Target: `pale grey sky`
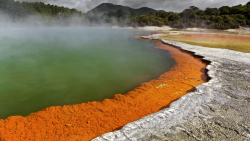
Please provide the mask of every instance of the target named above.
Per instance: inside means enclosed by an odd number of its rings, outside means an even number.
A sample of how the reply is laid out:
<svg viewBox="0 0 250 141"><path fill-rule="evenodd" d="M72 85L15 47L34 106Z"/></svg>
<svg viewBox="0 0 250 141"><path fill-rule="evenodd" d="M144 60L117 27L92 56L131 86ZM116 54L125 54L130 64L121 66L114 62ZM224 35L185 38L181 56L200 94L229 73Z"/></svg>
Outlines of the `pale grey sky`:
<svg viewBox="0 0 250 141"><path fill-rule="evenodd" d="M218 7L225 6L232 6L240 4L246 4L249 0L19 0L17 1L39 2L43 2L47 4L50 4L62 6L72 8L76 8L76 9L85 13L90 10L102 3L110 3L122 5L132 7L132 8L149 7L158 10L171 11L176 12L180 12L189 7L190 6L196 6L200 8L200 9L204 9L208 7L214 8L215 7L220 8Z"/></svg>

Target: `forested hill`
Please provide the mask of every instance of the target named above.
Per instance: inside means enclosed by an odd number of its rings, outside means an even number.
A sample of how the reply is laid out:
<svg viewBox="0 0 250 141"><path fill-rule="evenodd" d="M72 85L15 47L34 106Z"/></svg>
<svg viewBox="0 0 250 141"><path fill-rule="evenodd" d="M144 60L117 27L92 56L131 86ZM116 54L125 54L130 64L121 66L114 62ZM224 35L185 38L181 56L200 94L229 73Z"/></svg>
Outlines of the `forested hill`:
<svg viewBox="0 0 250 141"><path fill-rule="evenodd" d="M207 8L204 10L199 9L198 7L192 6L180 13L168 12L158 12L154 14L149 14L140 16L136 16L130 19L130 23L128 24L135 26L141 26L152 25L159 26L166 25L177 28L190 28L197 27L201 28L218 29L222 29L239 28L240 26L245 27L249 27L250 25L250 2L249 2L244 5L238 5L230 7L228 6L223 6L219 8Z"/></svg>
<svg viewBox="0 0 250 141"><path fill-rule="evenodd" d="M222 29L239 28L240 26L245 27L250 27L250 1L244 5L238 5L230 7L228 6L223 6L219 8L207 8L204 10L197 8L199 7L191 6L180 13L160 11L155 12L151 12L147 14L141 15L136 14L136 13L129 9L119 9L119 6L113 9L117 11L111 11L113 6L109 4L101 5L96 8L92 10L92 14L87 13L86 17L92 22L99 23L103 23L114 24L124 26L160 26L167 25L176 28L192 28L196 27L200 28L217 29ZM98 11L96 15L96 11Z"/></svg>
<svg viewBox="0 0 250 141"><path fill-rule="evenodd" d="M91 14L95 14L97 16L101 16L105 13L108 13L112 11L116 11L121 9L128 10L134 13L135 13L135 15L139 16L147 14L151 13L149 12L155 13L159 11L157 10L155 10L151 8L146 7L138 8L140 9L135 9L125 6L120 5L116 5L109 3L103 3L99 5L93 9L87 12L87 13L85 14L90 16ZM164 12L163 10L162 12Z"/></svg>
<svg viewBox="0 0 250 141"><path fill-rule="evenodd" d="M20 2L12 0L0 0L0 24L10 21L16 23L21 23L25 21L29 23L44 23L47 25L79 25L81 26L87 23L99 25L104 23L108 25L129 26L160 26L167 25L176 28L192 28L196 27L200 28L217 29L226 29L244 27L250 27L250 1L244 5L238 5L230 7L228 6L223 6L219 8L207 8L204 10L197 8L199 7L191 6L180 13L160 11L157 11L153 9L144 7L139 9L133 9L128 7L106 3L100 5L95 8L87 13L86 15L83 13L74 9L47 4L40 2L28 3L30 2Z"/></svg>
<svg viewBox="0 0 250 141"><path fill-rule="evenodd" d="M40 22L42 21L46 24L59 24L66 25L71 22L77 22L80 24L86 23L87 21L85 18L85 14L75 9L70 9L65 7L61 7L56 5L45 4L42 2L36 2L32 3L28 2L22 2L11 0L0 0L0 4L1 22L5 21L18 22L28 20L31 22L36 22L33 20L36 20Z"/></svg>

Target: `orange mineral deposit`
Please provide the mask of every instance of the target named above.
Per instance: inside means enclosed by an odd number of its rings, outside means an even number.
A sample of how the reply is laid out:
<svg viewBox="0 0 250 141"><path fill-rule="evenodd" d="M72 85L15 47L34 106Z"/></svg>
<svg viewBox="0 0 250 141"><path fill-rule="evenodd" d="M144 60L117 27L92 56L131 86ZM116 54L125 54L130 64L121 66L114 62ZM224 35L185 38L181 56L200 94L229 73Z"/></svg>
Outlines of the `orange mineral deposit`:
<svg viewBox="0 0 250 141"><path fill-rule="evenodd" d="M176 48L163 44L159 41L156 41L157 44L156 49L168 50L176 62L175 66L163 74L157 79L142 84L138 87L124 95L118 94L114 95L113 99L108 99L98 102L89 102L75 105L50 107L38 112L33 113L26 117L14 116L8 118L4 120L0 120L0 140L3 141L60 141L85 141L90 140L105 133L119 129L128 123L139 119L143 117L156 112L164 108L168 107L170 103L189 92L194 90L194 87L204 82L207 78L205 72L206 63L202 62L200 58L194 58L191 54L183 52Z"/></svg>

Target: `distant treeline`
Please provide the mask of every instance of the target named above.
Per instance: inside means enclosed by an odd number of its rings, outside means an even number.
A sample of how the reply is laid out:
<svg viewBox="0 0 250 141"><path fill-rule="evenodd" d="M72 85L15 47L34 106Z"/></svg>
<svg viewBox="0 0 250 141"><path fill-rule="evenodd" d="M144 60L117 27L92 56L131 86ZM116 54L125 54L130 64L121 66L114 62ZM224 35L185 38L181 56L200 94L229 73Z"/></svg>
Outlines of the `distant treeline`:
<svg viewBox="0 0 250 141"><path fill-rule="evenodd" d="M72 23L85 24L89 22L96 24L104 24L126 26L160 26L167 25L176 28L192 28L197 27L201 28L218 29L223 29L238 28L241 26L246 27L250 27L250 1L245 5L240 5L229 7L230 6L225 6L218 8L207 8L204 10L199 9L198 7L192 6L180 13L168 12L162 12L150 13L146 15L138 16L133 12L126 9L121 9L105 13L100 17L97 16L85 17L85 14L75 9L71 9L54 5L46 4L39 2L32 3L26 2L21 3L17 1L11 0L0 0L0 12L6 16L13 22L18 22L30 18L30 16L34 16L41 20L47 24L55 24L66 25Z"/></svg>
<svg viewBox="0 0 250 141"><path fill-rule="evenodd" d="M239 26L245 26L249 27L250 25L250 2L249 2L245 5L239 5L231 7L227 6L220 7L219 9L217 8L207 8L204 10L199 9L198 7L192 6L191 5L189 9L185 9L182 13L164 12L158 12L154 14L143 15L138 17L138 16L133 17L131 20L131 24L135 26L143 26L150 25L159 26L168 25L175 28L189 28L198 27L203 28L222 29L239 28Z"/></svg>
<svg viewBox="0 0 250 141"><path fill-rule="evenodd" d="M127 9L118 9L120 10L113 11L106 13L105 12L102 16L92 15L94 16L89 16L85 17L92 23L99 24L103 24L120 25L130 25L131 21L132 18L136 17L136 14L133 12Z"/></svg>
<svg viewBox="0 0 250 141"><path fill-rule="evenodd" d="M63 24L65 25L72 20L78 19L77 20L77 22L82 23L88 22L86 18L85 20L85 14L75 9L70 9L65 7L61 7L56 5L45 4L42 2L36 2L32 3L28 2L22 2L11 0L0 0L0 11L2 15L3 17L3 15L11 21L14 22L18 22L26 20L32 20L35 16L36 20L39 19L42 21L47 24L55 24L53 23L59 24Z"/></svg>
<svg viewBox="0 0 250 141"><path fill-rule="evenodd" d="M245 5L240 5L229 7L230 6L225 6L218 8L207 8L204 10L199 9L198 7L192 6L180 13L168 12L162 12L150 13L146 15L139 16L135 16L132 11L124 10L119 10L107 13L106 13L101 17L88 17L91 22L101 23L105 22L106 23L122 25L133 26L160 26L167 25L176 28L194 28L194 27L214 29L222 29L239 28L239 26L248 27L250 26L250 1Z"/></svg>

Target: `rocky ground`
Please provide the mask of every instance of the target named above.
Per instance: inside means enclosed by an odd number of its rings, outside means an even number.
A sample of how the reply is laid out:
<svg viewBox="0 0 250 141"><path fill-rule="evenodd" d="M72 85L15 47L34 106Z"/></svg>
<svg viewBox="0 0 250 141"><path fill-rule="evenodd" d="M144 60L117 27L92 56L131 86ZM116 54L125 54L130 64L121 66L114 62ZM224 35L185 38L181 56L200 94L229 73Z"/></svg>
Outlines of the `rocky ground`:
<svg viewBox="0 0 250 141"><path fill-rule="evenodd" d="M130 123L126 125L121 129L114 132L110 132L92 140L93 141L102 141L106 140L121 141L129 140L136 141L157 141L166 140L181 141L188 140L192 141L199 140L205 141L209 140L231 140L244 141L250 140L250 54L224 49L209 48L198 46L189 45L184 43L164 40L162 41L165 43L187 51L192 52L196 55L203 57L204 60L211 62L207 67L209 76L211 80L196 87L196 91L183 96L178 100L172 103L169 107L151 115L145 117L139 120ZM158 35L151 35L143 38L158 39Z"/></svg>

